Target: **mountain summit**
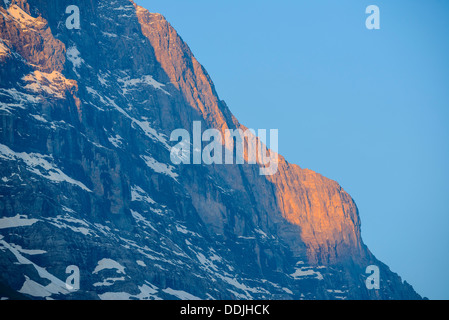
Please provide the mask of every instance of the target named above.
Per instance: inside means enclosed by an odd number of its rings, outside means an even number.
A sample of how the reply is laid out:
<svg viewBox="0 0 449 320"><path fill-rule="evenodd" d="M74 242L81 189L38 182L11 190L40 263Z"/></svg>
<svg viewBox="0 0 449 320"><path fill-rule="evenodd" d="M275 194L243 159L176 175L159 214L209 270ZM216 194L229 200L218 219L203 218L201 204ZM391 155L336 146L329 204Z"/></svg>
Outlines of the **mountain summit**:
<svg viewBox="0 0 449 320"><path fill-rule="evenodd" d="M352 198L337 183L314 172L289 163L279 155L277 174L264 176L259 174L260 164L220 165L174 165L170 159L170 133L179 128L192 132L192 123L199 122L204 129L245 129L218 96L210 77L172 26L159 14L152 13L128 0L78 0L80 28L68 28L66 21L74 11L67 10L72 1L13 0L0 3L0 297L13 298L18 296L39 299L406 299L422 298L406 282L375 258L362 241L358 210ZM368 265L379 268L379 287L374 289L366 286ZM79 287L69 287L65 279L78 273Z"/></svg>

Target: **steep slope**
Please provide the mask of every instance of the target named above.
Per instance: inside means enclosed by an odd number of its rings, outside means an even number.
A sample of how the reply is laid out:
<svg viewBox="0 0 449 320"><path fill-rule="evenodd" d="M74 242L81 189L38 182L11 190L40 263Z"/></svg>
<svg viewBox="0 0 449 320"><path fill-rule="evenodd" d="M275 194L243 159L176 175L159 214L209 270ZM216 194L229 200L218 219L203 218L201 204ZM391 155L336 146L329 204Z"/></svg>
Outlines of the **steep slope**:
<svg viewBox="0 0 449 320"><path fill-rule="evenodd" d="M275 191L269 195L270 201L278 204L277 208L261 207L261 211L277 211L290 222L302 227L301 233L302 239L308 247L310 260L317 262L323 260L327 262L334 262L339 256L359 258L364 254L360 236L360 225L356 207L350 196L346 193L335 183L309 170L303 170L297 166L290 165L281 157L279 163L279 174L268 178ZM164 18L159 14L153 14L135 4L138 17L142 27L142 32L150 41L158 61L169 77L171 82L180 90L190 106L201 115L209 127L218 128L224 133L225 129L243 128L230 113L227 107L219 100L210 77L194 57L187 46ZM253 175L254 171L243 171L244 178L257 187L264 183L258 175ZM253 193L256 202L260 203L264 199L256 198L268 188L264 184L263 189ZM234 179L228 179L227 183L233 184L236 189L243 182L231 183ZM226 172L223 177L229 176Z"/></svg>
<svg viewBox="0 0 449 320"><path fill-rule="evenodd" d="M177 298L226 299L245 298L306 299L410 299L421 298L411 288L372 255L361 240L359 215L354 201L337 183L309 170L290 164L280 156L278 172L272 176L260 176L259 165L173 165L170 160L170 132L178 127L192 131L192 121L201 121L204 128L245 129L233 116L224 102L219 99L211 79L176 32L161 15L152 13L127 0L105 1L78 1L81 12L81 30L70 30L65 27L67 1L58 1L50 6L39 0L4 2L0 8L0 124L0 196L0 283L32 298L172 299ZM381 289L367 290L365 268L372 263L381 269ZM66 267L76 265L81 273L80 291L72 292L65 287Z"/></svg>

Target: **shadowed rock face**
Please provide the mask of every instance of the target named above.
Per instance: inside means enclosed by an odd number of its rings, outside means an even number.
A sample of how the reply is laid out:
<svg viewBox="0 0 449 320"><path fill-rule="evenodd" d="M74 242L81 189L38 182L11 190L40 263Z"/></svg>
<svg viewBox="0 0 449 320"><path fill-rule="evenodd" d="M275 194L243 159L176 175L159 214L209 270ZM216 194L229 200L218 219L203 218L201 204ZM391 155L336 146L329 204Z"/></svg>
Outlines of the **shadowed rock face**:
<svg viewBox="0 0 449 320"><path fill-rule="evenodd" d="M209 76L180 37L163 16L149 12L131 1L79 1L81 30L67 30L65 9L71 1L58 1L51 6L40 0L0 2L0 163L0 288L6 288L0 295L10 296L14 290L30 298L147 299L199 298L204 299L268 298L273 299L420 299L412 288L372 255L361 240L359 215L354 201L337 183L314 172L289 163L279 155L278 173L271 176L259 176L259 165L173 165L170 160L170 132L177 128L191 129L192 121L201 121L203 128L230 129L245 129L220 99ZM69 292L64 285L68 265L78 265L82 276L79 291ZM372 263L381 269L381 286L379 290L367 290L365 268Z"/></svg>

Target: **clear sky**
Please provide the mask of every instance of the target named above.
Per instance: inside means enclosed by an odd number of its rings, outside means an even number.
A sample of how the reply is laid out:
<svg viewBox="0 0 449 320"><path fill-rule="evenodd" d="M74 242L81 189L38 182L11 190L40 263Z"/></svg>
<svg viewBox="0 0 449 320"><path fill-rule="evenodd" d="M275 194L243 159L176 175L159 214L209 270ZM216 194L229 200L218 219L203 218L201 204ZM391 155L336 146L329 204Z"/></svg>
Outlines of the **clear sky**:
<svg viewBox="0 0 449 320"><path fill-rule="evenodd" d="M176 29L211 76L221 99L225 101L242 124L255 129L279 129L279 151L288 161L313 170L339 182L357 203L362 221L362 238L376 256L409 283L422 295L434 299L449 299L449 11L449 0L340 0L277 0L228 0L224 1L196 0L135 0L150 11L163 14ZM380 30L366 30L366 7L372 3L380 8Z"/></svg>

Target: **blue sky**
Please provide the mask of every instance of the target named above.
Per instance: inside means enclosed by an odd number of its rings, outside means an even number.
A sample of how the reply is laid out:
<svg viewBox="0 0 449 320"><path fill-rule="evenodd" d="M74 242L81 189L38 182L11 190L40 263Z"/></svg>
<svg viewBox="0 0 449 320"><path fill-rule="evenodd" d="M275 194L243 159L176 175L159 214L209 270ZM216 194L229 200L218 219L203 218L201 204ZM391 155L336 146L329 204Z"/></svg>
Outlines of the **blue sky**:
<svg viewBox="0 0 449 320"><path fill-rule="evenodd" d="M449 2L442 0L424 0L366 1L356 0L276 1L139 0L135 1L151 11L163 14L177 30L212 77L218 93L241 123L250 128L279 129L279 151L288 161L313 170L339 182L357 203L362 221L362 238L376 256L408 282L422 295L434 299L449 299L449 50ZM367 30L365 26L365 8L372 3L380 8L380 30Z"/></svg>

